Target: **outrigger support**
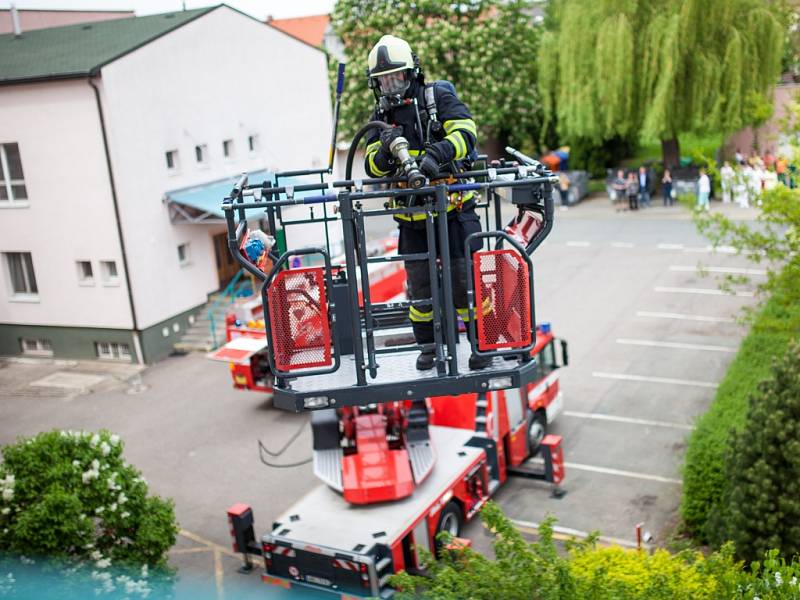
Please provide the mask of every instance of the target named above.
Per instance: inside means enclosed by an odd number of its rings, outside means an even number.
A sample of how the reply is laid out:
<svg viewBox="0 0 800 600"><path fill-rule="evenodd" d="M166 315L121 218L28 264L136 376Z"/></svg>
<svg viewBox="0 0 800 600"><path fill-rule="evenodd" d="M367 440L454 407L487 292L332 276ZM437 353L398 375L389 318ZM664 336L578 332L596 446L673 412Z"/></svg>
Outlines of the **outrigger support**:
<svg viewBox="0 0 800 600"><path fill-rule="evenodd" d="M393 187L404 180L400 177L282 185L279 178L301 174L319 174L317 170L277 173L274 180L251 184L244 173L221 206L226 217L229 249L236 261L260 281L270 366L275 376L273 405L293 412L347 406L361 406L395 400L420 400L430 397L522 387L535 379L536 367L529 354L536 344L532 253L550 232L553 219L552 185L558 180L540 164L523 164L494 161L495 167L441 176L449 182L416 189ZM431 273L431 303L433 307L434 345L380 346L375 332L400 323L410 331L410 322L401 314L418 301L371 303L368 265L395 260L428 262ZM248 227L248 213L265 213L273 233L281 218L281 209L290 206L332 205L319 220L326 227L341 223L345 263L333 264L329 248L310 246L278 252L269 274L252 264L240 249ZM469 337L459 333L459 319L454 306L448 238L448 219L436 217L446 213L451 194L476 193L490 230L471 235L468 243L478 239L484 247L468 259ZM369 219L401 214L423 214L429 251L395 256L368 256L366 226ZM533 235L523 241L502 230L499 189L509 189L511 202L539 223ZM415 369L416 356L422 349L435 351L435 369L421 372ZM470 370L467 363L471 352L494 359L483 370ZM301 259L312 266L297 267ZM494 203L493 225L489 207Z"/></svg>

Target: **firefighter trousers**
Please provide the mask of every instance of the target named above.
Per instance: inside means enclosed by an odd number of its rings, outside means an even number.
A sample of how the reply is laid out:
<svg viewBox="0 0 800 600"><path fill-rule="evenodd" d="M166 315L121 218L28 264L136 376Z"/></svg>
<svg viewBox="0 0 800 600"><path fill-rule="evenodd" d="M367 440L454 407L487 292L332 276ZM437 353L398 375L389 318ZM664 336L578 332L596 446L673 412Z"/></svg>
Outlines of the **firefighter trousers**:
<svg viewBox="0 0 800 600"><path fill-rule="evenodd" d="M453 296L452 300L457 312L466 323L468 319L467 298L466 263L464 252L464 242L470 234L481 230L480 219L473 209L448 214L448 244L450 255L450 267ZM409 300L424 301L410 307L409 314L416 342L420 344L429 344L434 342L433 324L433 310L431 302L431 291L430 268L427 260L405 262ZM428 251L426 231L423 224L406 225L401 223L398 247L399 254L423 253ZM480 241L476 241L470 249L470 253L480 248ZM438 248L435 255L440 256Z"/></svg>

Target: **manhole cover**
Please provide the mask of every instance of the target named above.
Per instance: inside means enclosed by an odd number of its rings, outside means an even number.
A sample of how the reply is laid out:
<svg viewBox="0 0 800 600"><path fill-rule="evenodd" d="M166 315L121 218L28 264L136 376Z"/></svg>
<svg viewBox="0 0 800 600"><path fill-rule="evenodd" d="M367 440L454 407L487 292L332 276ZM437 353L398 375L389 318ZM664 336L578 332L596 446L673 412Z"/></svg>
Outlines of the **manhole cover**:
<svg viewBox="0 0 800 600"><path fill-rule="evenodd" d="M77 373L61 372L57 372L30 383L31 386L60 388L69 389L88 389L100 383L107 378L103 376Z"/></svg>

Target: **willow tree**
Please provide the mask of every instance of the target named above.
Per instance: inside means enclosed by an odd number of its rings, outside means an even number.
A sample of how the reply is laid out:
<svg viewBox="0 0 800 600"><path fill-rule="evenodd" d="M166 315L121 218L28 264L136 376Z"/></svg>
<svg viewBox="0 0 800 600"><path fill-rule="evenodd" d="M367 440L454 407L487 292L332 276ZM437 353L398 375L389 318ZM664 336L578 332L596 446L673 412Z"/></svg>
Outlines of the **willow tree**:
<svg viewBox="0 0 800 600"><path fill-rule="evenodd" d="M615 137L641 137L661 140L665 166L675 166L679 159L678 136L682 133L731 132L757 120L779 75L784 41L784 25L773 3L762 0L558 0L553 7L558 13L540 43L540 87L546 124L557 120L558 133L564 138L587 138L598 141Z"/></svg>
<svg viewBox="0 0 800 600"><path fill-rule="evenodd" d="M483 137L489 136L528 148L539 135L541 119L536 83L537 52L540 29L529 16L530 1L520 0L497 1L471 0L455 3L450 0L337 0L332 16L332 27L344 44L348 73L341 111L341 129L343 136L351 135L368 120L374 106L374 99L366 80L367 57L370 50L383 34L391 34L406 40L419 57L427 82L445 78L454 84L460 97L469 107Z"/></svg>

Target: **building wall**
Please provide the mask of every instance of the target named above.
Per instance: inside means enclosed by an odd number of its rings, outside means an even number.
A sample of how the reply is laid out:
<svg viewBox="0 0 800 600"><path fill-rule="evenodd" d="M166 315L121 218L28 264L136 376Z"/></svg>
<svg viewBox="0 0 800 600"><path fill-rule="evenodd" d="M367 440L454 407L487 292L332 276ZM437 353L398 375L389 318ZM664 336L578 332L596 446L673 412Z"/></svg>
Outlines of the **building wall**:
<svg viewBox="0 0 800 600"><path fill-rule="evenodd" d="M0 355L7 356L21 354L21 339L25 338L46 340L50 342L54 358L64 358L90 360L97 358L95 346L95 342L108 342L120 344L127 344L132 356L131 362L135 362L134 349L131 330L121 329L96 328L82 327L62 327L14 324L0 324Z"/></svg>
<svg viewBox="0 0 800 600"><path fill-rule="evenodd" d="M729 137L724 144L724 157L731 159L735 154L738 147L744 155L749 156L752 151L757 150L762 155L769 149L775 156L783 155L788 156L791 152L789 141L781 133L782 126L781 122L786 119L789 107L792 102L800 101L800 84L792 83L786 83L775 86L774 91L774 112L772 117L767 123L756 129L749 127L741 130Z"/></svg>
<svg viewBox="0 0 800 600"><path fill-rule="evenodd" d="M105 109L139 328L144 329L205 302L207 294L219 288L210 228L200 225L172 225L162 199L166 191L192 186L262 168L289 169L322 166L326 161L331 128L331 111L325 54L227 7L222 7L102 68L102 84ZM171 175L166 166L165 151L175 149L179 152L180 169ZM207 144L210 157L205 167L194 163L194 145ZM183 267L178 263L177 246L187 241L191 248L191 264ZM222 141L234 139L236 157L227 161L222 154ZM248 135L258 135L259 149L252 157L246 147Z"/></svg>
<svg viewBox="0 0 800 600"><path fill-rule="evenodd" d="M0 323L65 327L94 327L129 330L132 325L98 115L93 91L85 80L64 81L0 87L0 143L18 142L28 198L28 206L16 207L0 204L0 252L31 252L38 291L36 301L20 301L13 297L6 261L0 256ZM115 260L119 277L116 285L106 287L100 280L100 261ZM84 286L78 281L78 260L91 261L94 273L94 285Z"/></svg>

